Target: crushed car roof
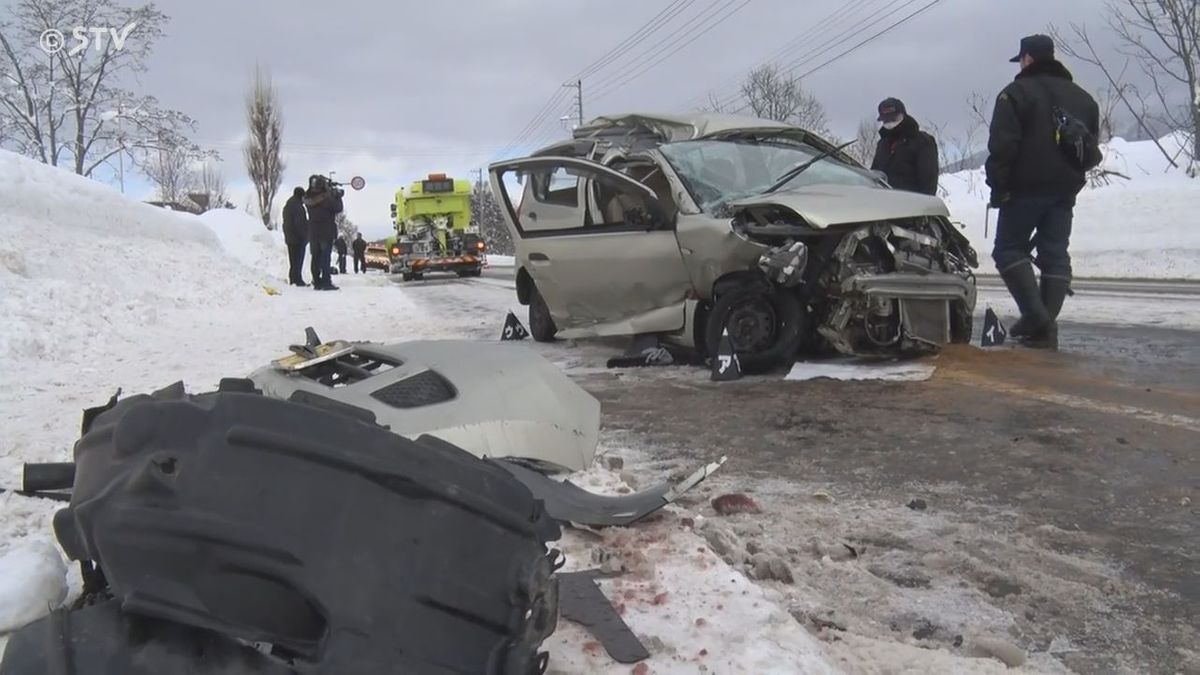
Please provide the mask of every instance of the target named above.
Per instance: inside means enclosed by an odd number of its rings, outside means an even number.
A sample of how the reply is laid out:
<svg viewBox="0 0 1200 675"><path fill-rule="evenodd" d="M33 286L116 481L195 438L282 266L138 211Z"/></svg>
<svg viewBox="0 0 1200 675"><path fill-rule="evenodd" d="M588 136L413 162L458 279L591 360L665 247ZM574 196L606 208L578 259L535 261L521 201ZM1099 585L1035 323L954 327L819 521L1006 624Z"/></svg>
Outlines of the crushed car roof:
<svg viewBox="0 0 1200 675"><path fill-rule="evenodd" d="M775 129L798 128L793 125L754 117L712 113L698 113L682 115L673 115L649 113L629 113L623 114L600 116L575 130L575 138L591 136L597 132L615 127L638 127L647 128L661 135L665 141L670 142L693 139L728 131L754 129Z"/></svg>

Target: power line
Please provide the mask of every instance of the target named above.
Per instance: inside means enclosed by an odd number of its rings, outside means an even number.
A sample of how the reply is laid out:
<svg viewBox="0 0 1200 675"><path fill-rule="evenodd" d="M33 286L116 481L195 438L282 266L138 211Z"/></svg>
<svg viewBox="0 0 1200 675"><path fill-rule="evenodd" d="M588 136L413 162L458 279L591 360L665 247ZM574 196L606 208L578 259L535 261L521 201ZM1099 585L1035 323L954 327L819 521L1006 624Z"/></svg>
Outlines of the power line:
<svg viewBox="0 0 1200 675"><path fill-rule="evenodd" d="M817 66L808 70L796 77L796 79L802 79L821 70L869 43L890 32L941 3L944 0L932 0L932 1L901 19L883 29Z"/></svg>
<svg viewBox="0 0 1200 675"><path fill-rule="evenodd" d="M891 0L874 18L858 20L851 25L821 42L788 63L777 66L778 74L793 79L801 79L808 74L799 76L793 75L803 66L825 56L835 49L864 33L872 27L898 14L905 8L920 0ZM737 92L717 102L718 107L730 106L741 98L741 92ZM880 35L890 31L911 17L907 17L883 30ZM750 108L748 103L744 103L734 112L743 112ZM842 57L838 56L830 60L831 63Z"/></svg>
<svg viewBox="0 0 1200 675"><path fill-rule="evenodd" d="M673 32L661 44L654 46L635 57L632 66L623 72L619 72L592 84L594 91L592 95L593 100L598 100L609 93L647 72L722 23L746 6L752 0L743 0L729 12L722 16L718 16L739 1L737 0L713 0L710 4ZM647 64L643 61L658 58Z"/></svg>
<svg viewBox="0 0 1200 675"><path fill-rule="evenodd" d="M641 29L619 44L587 68L573 76L570 80L580 80L600 71L608 64L627 54L632 49L649 37L656 30L670 21L676 16L691 5L696 0L675 0L644 25ZM639 33L645 32L635 40Z"/></svg>
<svg viewBox="0 0 1200 675"><path fill-rule="evenodd" d="M632 44L638 44L660 29L663 25L692 3L695 0L674 0L661 11L643 24L629 37L584 68L574 79L582 79L583 73L594 74L612 62L613 55L623 53L632 40L637 40ZM546 121L547 116L561 103L565 94L561 87L554 92L521 130L514 139L502 148L497 154L504 154L519 146Z"/></svg>
<svg viewBox="0 0 1200 675"><path fill-rule="evenodd" d="M736 87L746 77L745 72L751 72L767 65L785 58L807 44L811 40L860 8L865 9L868 4L877 3L884 0L854 0L839 7L804 30L770 55L742 73L726 80L719 85L711 88L705 93L688 100L682 107L689 109L702 105L705 101L706 95ZM718 101L726 96L717 96Z"/></svg>

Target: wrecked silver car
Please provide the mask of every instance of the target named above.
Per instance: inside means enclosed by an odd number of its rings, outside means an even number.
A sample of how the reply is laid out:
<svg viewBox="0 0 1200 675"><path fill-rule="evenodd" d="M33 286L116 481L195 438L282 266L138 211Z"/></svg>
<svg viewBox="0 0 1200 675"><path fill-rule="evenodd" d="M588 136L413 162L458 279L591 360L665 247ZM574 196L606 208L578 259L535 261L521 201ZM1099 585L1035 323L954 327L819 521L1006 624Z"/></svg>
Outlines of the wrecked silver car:
<svg viewBox="0 0 1200 675"><path fill-rule="evenodd" d="M973 271L978 259L966 238L951 224L945 204L936 197L893 190L836 146L804 129L759 119L718 115L687 117L631 114L601 117L575 130L573 139L546 147L530 156L491 165L492 187L503 207L516 245L517 300L529 307L530 332L537 339L653 334L711 356L723 331L727 329L744 370L761 371L789 361L800 351L832 350L853 356L933 353L951 341L969 341L976 293Z"/></svg>

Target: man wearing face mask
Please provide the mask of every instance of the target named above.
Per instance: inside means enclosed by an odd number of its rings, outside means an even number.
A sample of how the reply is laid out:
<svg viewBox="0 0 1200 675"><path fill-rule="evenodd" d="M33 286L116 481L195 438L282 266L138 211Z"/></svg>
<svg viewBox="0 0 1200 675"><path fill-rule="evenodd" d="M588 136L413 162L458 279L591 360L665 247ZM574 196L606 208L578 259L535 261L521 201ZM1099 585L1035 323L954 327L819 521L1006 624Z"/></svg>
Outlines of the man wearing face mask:
<svg viewBox="0 0 1200 675"><path fill-rule="evenodd" d="M878 119L882 124L880 135L871 168L886 174L889 184L896 189L935 195L937 191L939 171L937 142L931 135L921 130L916 120L908 115L904 104L898 98L887 98L878 105Z"/></svg>

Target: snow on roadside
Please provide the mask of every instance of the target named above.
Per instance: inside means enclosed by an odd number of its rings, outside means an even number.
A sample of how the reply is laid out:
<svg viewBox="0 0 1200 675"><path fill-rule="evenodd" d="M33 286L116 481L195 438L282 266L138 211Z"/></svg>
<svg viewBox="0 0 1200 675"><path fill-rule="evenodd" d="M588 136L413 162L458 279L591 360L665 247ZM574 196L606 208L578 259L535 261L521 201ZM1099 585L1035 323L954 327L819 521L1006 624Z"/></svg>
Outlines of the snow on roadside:
<svg viewBox="0 0 1200 675"><path fill-rule="evenodd" d="M282 232L278 230L268 231L261 222L243 211L232 209L217 209L205 213L199 216L199 220L216 234L223 248L234 258L249 268L280 277L286 277L288 267L286 246L283 239Z"/></svg>
<svg viewBox="0 0 1200 675"><path fill-rule="evenodd" d="M1194 225L1200 208L1200 180L1187 177L1183 170L1171 168L1152 141L1128 142L1118 138L1105 145L1104 168L1128 176L1128 180L1113 176L1108 185L1085 189L1078 197L1073 226L1071 249L1075 274L1080 277L1200 279L1200 229ZM997 214L994 210L990 213L990 226L985 237L985 212L989 194L981 168L942 176L940 183L953 218L966 226L965 232L980 255L982 273L996 273L990 258ZM1159 140L1169 152L1177 152L1184 141L1180 135L1172 135Z"/></svg>
<svg viewBox="0 0 1200 675"><path fill-rule="evenodd" d="M51 610L60 606L67 596L66 566L56 546L45 536L40 536L0 556L0 635L10 632L44 616Z"/></svg>
<svg viewBox="0 0 1200 675"><path fill-rule="evenodd" d="M217 236L196 218L129 200L106 185L0 150L0 178L5 184L4 200L0 200L0 298L0 359L50 360L81 352L137 350L139 330L170 321L171 313L181 310L189 312L244 302L260 292L263 275L234 260L221 247Z"/></svg>

